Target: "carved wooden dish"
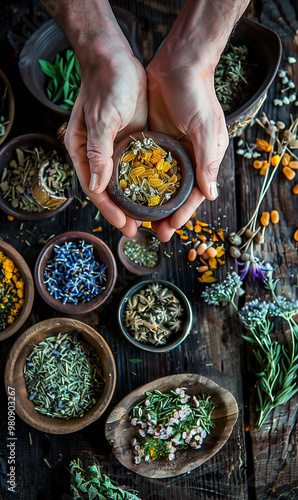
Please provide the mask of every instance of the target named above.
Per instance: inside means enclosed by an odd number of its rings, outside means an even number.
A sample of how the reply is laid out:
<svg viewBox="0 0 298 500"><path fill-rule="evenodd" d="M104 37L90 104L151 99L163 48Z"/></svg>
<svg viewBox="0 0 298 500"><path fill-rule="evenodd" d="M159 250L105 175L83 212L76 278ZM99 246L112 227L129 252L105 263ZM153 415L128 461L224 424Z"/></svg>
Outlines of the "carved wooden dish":
<svg viewBox="0 0 298 500"><path fill-rule="evenodd" d="M176 476L190 471L201 465L218 452L228 439L238 418L238 408L236 400L231 393L211 380L198 374L185 374L172 375L158 379L140 387L129 394L118 404L110 414L106 422L105 431L106 438L113 447L114 454L125 467L142 476L153 478L163 478ZM131 444L131 440L137 436L137 428L132 426L129 422L129 414L133 407L144 398L145 392L157 390L164 393L173 390L178 387L186 387L186 394L195 395L205 393L212 397L217 406L212 414L212 420L216 425L205 439L201 449L196 450L191 448L177 453L175 460L171 462L167 460L155 461L147 463L143 461L138 465L134 463Z"/></svg>
<svg viewBox="0 0 298 500"><path fill-rule="evenodd" d="M5 339L11 336L19 330L23 325L27 319L31 311L33 305L34 295L34 284L32 275L30 270L26 262L16 249L15 249L10 245L5 242L0 240L0 250L15 263L19 270L22 278L23 278L25 286L24 291L25 289L24 305L21 310L19 315L13 323L9 326L0 332L0 341Z"/></svg>
<svg viewBox="0 0 298 500"><path fill-rule="evenodd" d="M5 372L5 388L12 387L15 389L15 408L18 415L28 424L41 431L54 434L65 434L75 432L89 425L95 421L101 416L108 406L114 393L116 382L116 368L113 355L108 345L98 332L83 322L67 318L56 318L46 320L36 324L27 330L17 339L10 352L7 361ZM35 410L34 402L29 399L23 372L26 359L34 346L46 338L60 332L65 333L79 334L82 339L93 347L97 352L102 362L103 368L103 377L105 380L105 385L102 393L94 407L81 417L66 420L61 418L53 418L42 414Z"/></svg>

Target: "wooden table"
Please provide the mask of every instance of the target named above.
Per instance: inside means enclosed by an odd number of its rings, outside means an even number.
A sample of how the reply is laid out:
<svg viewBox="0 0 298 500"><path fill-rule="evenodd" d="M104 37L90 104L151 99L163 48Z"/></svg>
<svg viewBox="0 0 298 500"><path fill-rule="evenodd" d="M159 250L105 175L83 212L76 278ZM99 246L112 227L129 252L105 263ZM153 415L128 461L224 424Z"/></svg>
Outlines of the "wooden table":
<svg viewBox="0 0 298 500"><path fill-rule="evenodd" d="M151 276L170 280L184 291L192 303L195 323L189 337L173 351L159 355L146 352L134 347L124 339L115 321L115 310L125 290L141 279L126 270L117 259L118 277L113 294L99 310L83 316L72 316L93 326L108 342L116 360L118 379L114 396L108 411L101 419L83 431L73 435L59 436L42 433L30 427L17 416L16 421L17 484L15 496L7 493L7 400L3 380L6 358L14 341L24 330L37 322L60 314L48 309L40 297L36 296L32 313L20 332L0 344L0 477L2 499L15 498L19 500L70 500L68 464L85 450L96 457L105 473L118 482L138 490L140 497L149 500L245 499L254 500L277 499L290 500L298 497L297 434L297 397L273 411L260 431L256 429L255 392L251 351L241 337L243 332L232 309L207 306L200 297L205 285L199 283L197 270L187 262L187 248L176 234L164 248L170 258L165 257L161 268ZM105 420L109 412L126 394L139 386L162 376L183 372L198 373L210 378L233 394L239 404L239 418L230 438L220 451L202 466L189 473L169 479L148 479L131 472L119 464L104 436ZM0 212L0 236L22 253L31 269L41 248L40 238L70 230L92 232L97 226L102 225L102 232L93 233L106 242L117 257L117 246L121 233L109 225L101 216L97 217L97 209L89 202L84 208L77 199L61 215L37 224L25 222L21 231L21 220L9 221L5 213ZM213 203L206 201L197 211L197 219L234 231L243 226L252 212L261 180L250 163L234 154L234 145L232 140L221 165L219 177L219 198ZM10 138L19 134L43 129L53 136L60 123L35 101L20 82L16 64L16 53L12 54L4 32L19 34L19 44L33 18L33 27L38 25L37 3L21 2L7 2L1 8L1 54L4 58L3 68L13 82L16 98L16 118ZM279 209L282 222L269 230L264 249L264 256L274 263L276 277L280 277L284 292L294 299L297 280L297 245L292 238L297 225L297 198L292 195L289 182L278 173L262 206L263 210ZM135 1L133 9L129 2L113 2L135 11L139 17L145 38L144 47L145 59L149 59L172 23L179 8L178 2L150 2ZM245 282L247 298L265 297L264 287L257 282ZM275 89L273 84L263 108L270 118L276 119L276 109L272 105ZM282 34L284 43L284 58L297 52L293 44L293 36ZM281 30L280 26L270 10L263 10L263 20ZM234 262L226 255L226 265L221 267L219 275L221 281L234 266ZM256 133L253 128L246 132L246 140L252 143ZM281 109L279 117L288 123L288 109ZM136 358L143 360L135 365L130 360ZM32 446L28 441L31 432Z"/></svg>

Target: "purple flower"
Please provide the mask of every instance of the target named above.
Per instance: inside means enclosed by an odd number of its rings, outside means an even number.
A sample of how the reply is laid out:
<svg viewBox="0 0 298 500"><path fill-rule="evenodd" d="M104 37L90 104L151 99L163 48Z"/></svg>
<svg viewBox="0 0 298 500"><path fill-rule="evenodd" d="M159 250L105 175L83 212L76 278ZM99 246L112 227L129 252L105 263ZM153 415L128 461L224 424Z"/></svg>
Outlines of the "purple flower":
<svg viewBox="0 0 298 500"><path fill-rule="evenodd" d="M272 270L272 266L267 264L265 266L256 258L252 258L246 262L240 262L236 259L235 258L236 262L239 266L245 266L240 271L240 276L242 281L248 274L248 277L253 279L255 282L256 278L258 278L265 282L266 278L264 271L265 273Z"/></svg>

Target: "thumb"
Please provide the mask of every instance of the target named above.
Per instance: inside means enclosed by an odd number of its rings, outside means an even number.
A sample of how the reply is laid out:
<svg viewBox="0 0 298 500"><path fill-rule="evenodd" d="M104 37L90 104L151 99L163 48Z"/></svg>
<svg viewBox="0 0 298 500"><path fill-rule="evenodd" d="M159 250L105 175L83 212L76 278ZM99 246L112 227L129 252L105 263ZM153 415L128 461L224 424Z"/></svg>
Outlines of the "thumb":
<svg viewBox="0 0 298 500"><path fill-rule="evenodd" d="M217 186L217 178L219 167L229 143L228 133L226 128L225 121L215 126L209 128L203 135L200 133L190 135L194 150L196 165L196 180L201 192L207 199L212 200L216 199L218 195Z"/></svg>
<svg viewBox="0 0 298 500"><path fill-rule="evenodd" d="M113 145L118 129L113 127L109 123L101 121L100 123L95 126L91 126L86 123L87 131L87 150L86 155L89 163L90 173L89 190L98 193L96 194L103 192L110 180L113 169L113 162L112 158L113 152Z"/></svg>

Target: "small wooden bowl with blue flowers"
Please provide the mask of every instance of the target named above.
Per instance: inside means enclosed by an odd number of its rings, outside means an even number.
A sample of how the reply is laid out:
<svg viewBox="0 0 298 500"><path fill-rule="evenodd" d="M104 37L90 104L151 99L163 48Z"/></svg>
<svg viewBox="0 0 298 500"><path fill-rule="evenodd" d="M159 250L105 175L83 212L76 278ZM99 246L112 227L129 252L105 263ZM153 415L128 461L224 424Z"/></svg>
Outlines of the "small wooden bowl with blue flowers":
<svg viewBox="0 0 298 500"><path fill-rule="evenodd" d="M101 306L111 294L116 282L117 272L116 262L113 254L107 245L99 238L88 233L73 231L61 234L52 239L44 246L37 259L34 271L35 282L37 290L44 301L54 309L69 314L84 314L94 310Z"/></svg>

